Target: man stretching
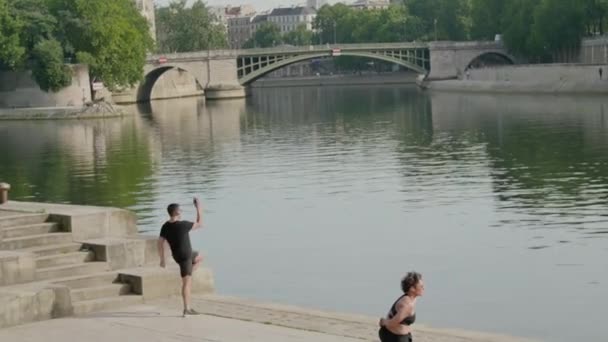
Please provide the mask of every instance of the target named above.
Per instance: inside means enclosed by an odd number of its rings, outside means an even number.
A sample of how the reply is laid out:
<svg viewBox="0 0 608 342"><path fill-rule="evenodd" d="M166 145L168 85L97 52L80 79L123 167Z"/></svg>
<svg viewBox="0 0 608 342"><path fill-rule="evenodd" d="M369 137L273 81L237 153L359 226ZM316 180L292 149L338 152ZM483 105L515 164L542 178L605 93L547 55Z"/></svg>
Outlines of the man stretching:
<svg viewBox="0 0 608 342"><path fill-rule="evenodd" d="M184 308L183 313L183 317L190 315L198 315L199 313L190 307L190 299L192 279L192 272L199 266L203 259L198 252L192 250L189 232L195 230L202 228L202 209L199 200L195 196L194 203L197 213L197 217L194 223L187 221L181 221L181 210L178 204L170 204L167 208L170 219L162 226L158 243L158 249L160 257L160 266L165 268L165 242L169 243L173 258L179 266L182 280L182 295Z"/></svg>

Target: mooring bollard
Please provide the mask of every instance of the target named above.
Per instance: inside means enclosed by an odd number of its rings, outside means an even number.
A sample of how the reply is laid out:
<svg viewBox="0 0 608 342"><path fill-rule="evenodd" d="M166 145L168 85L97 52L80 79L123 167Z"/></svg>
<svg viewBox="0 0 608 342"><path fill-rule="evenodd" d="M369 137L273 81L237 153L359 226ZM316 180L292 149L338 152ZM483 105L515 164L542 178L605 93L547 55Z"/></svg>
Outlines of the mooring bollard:
<svg viewBox="0 0 608 342"><path fill-rule="evenodd" d="M8 192L10 189L10 184L4 183L0 183L0 205L8 202Z"/></svg>

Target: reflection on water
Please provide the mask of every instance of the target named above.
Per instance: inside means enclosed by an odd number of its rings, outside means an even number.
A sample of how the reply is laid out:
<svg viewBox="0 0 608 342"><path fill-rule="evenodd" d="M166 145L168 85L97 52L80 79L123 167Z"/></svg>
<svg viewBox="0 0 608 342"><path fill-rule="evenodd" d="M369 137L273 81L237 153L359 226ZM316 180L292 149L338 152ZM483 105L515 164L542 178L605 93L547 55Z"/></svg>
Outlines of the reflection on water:
<svg viewBox="0 0 608 342"><path fill-rule="evenodd" d="M137 211L141 230L155 234L165 218L164 208L170 201L184 203L186 216L195 214L189 205L192 194L203 195L207 230L194 236L194 246L205 251L215 272L219 292L316 307L381 315L398 293L399 276L412 268L423 272L429 289L419 308L419 319L426 324L492 331L543 338L550 341L602 340L605 336L600 319L608 314L608 134L608 101L600 97L503 96L424 93L409 87L312 88L257 89L250 99L204 103L194 98L155 102L129 108L138 114L130 118L72 122L0 122L0 178L13 184L12 196L22 199L120 206Z"/></svg>

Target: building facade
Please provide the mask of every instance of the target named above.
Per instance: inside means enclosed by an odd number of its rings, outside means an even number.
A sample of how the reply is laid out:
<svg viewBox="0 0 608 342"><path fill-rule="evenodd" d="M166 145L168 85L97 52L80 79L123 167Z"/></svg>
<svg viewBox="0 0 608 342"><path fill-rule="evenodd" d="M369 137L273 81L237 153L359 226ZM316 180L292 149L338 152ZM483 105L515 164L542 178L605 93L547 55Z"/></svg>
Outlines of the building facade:
<svg viewBox="0 0 608 342"><path fill-rule="evenodd" d="M268 21L272 22L278 26L282 34L290 32L296 29L299 25L304 25L307 30L313 30L313 24L316 17L316 11L314 8L306 7L289 7L287 8L277 8L272 10L268 17Z"/></svg>
<svg viewBox="0 0 608 342"><path fill-rule="evenodd" d="M390 5L390 1L388 0L358 0L348 6L356 9L367 10L375 10L388 9Z"/></svg>
<svg viewBox="0 0 608 342"><path fill-rule="evenodd" d="M144 17L145 17L149 24L151 37L156 41L156 34L155 11L155 7L154 0L135 0L136 7Z"/></svg>
<svg viewBox="0 0 608 342"><path fill-rule="evenodd" d="M216 18L217 22L228 28L229 20L233 18L253 16L255 13L255 9L250 5L241 5L239 6L215 6L209 7L210 13Z"/></svg>
<svg viewBox="0 0 608 342"><path fill-rule="evenodd" d="M252 37L255 31L253 22L256 16L245 16L241 17L228 18L228 42L231 49L238 49L242 48L245 43Z"/></svg>
<svg viewBox="0 0 608 342"><path fill-rule="evenodd" d="M316 10L318 10L325 5L328 4L327 0L307 0L306 5L306 7L312 8Z"/></svg>

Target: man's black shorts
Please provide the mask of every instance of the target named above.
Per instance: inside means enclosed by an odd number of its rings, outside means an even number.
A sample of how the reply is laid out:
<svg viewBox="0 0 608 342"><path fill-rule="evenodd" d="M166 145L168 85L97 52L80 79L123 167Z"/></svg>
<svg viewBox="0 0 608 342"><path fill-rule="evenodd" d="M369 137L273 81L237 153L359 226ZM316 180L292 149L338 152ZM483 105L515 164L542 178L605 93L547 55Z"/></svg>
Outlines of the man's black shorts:
<svg viewBox="0 0 608 342"><path fill-rule="evenodd" d="M179 265L180 269L180 273L182 278L188 276L192 276L193 266L195 262L195 261L199 254L197 251L193 251L193 252L190 258L182 260L175 260L178 265Z"/></svg>

